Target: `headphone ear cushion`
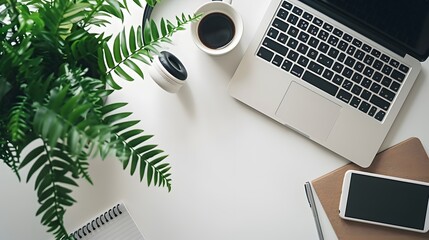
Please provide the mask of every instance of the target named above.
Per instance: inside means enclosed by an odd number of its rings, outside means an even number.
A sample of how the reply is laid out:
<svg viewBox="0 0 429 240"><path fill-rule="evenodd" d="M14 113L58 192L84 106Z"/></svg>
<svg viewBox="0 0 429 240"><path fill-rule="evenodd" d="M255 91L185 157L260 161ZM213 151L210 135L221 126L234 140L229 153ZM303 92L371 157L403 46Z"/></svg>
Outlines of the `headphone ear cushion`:
<svg viewBox="0 0 429 240"><path fill-rule="evenodd" d="M171 53L166 51L162 51L159 56L159 60L165 69L172 75L176 78L180 80L186 80L187 76L187 72L185 67L182 63L176 56Z"/></svg>
<svg viewBox="0 0 429 240"><path fill-rule="evenodd" d="M156 56L150 68L149 69L149 73L152 78L160 87L169 92L174 93L178 92L180 90L181 86L185 84L187 77L187 72L183 64L179 60L179 59L172 54L168 52L162 51L159 56Z"/></svg>

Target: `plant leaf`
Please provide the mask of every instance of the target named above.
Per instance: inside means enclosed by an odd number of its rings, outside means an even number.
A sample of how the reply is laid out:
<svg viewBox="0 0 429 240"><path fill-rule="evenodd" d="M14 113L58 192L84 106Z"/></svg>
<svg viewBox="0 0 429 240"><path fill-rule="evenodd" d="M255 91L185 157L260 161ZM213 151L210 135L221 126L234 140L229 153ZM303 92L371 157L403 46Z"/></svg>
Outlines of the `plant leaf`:
<svg viewBox="0 0 429 240"><path fill-rule="evenodd" d="M113 103L103 106L101 110L102 114L105 115L113 111L121 108L127 105L127 103L121 102L117 103Z"/></svg>
<svg viewBox="0 0 429 240"><path fill-rule="evenodd" d="M142 154L157 147L157 145L144 145L146 146L139 147L139 148L135 150L138 154Z"/></svg>
<svg viewBox="0 0 429 240"><path fill-rule="evenodd" d="M119 133L121 131L129 128L139 123L141 121L137 120L132 120L134 121L129 121L117 123L114 126L114 131L115 133ZM143 131L142 129L141 131Z"/></svg>
<svg viewBox="0 0 429 240"><path fill-rule="evenodd" d="M162 36L164 37L168 34L167 31L166 24L164 18L161 18L160 24L161 32Z"/></svg>
<svg viewBox="0 0 429 240"><path fill-rule="evenodd" d="M137 42L138 49L139 48L143 47L144 43L143 42L143 35L142 28L143 27L139 26L137 28L136 38Z"/></svg>
<svg viewBox="0 0 429 240"><path fill-rule="evenodd" d="M116 62L120 62L122 61L121 50L120 35L117 35L117 36L114 41L113 50L113 52L114 58Z"/></svg>
<svg viewBox="0 0 429 240"><path fill-rule="evenodd" d="M151 23L150 31L151 29L152 39L155 39L153 40L158 39L159 39L159 33L155 22L153 21L155 20L151 20L150 25Z"/></svg>
<svg viewBox="0 0 429 240"><path fill-rule="evenodd" d="M142 5L139 0L133 0L135 4L136 4L140 7L142 7Z"/></svg>
<svg viewBox="0 0 429 240"><path fill-rule="evenodd" d="M136 38L134 28L132 27L130 28L129 39L129 44L130 50L131 52L135 52L137 48L136 42Z"/></svg>
<svg viewBox="0 0 429 240"><path fill-rule="evenodd" d="M153 175L153 168L149 166L147 169L147 185L150 186L152 181Z"/></svg>
<svg viewBox="0 0 429 240"><path fill-rule="evenodd" d="M133 154L131 160L131 164L130 173L132 176L135 172L137 165L139 161L139 157L137 155Z"/></svg>
<svg viewBox="0 0 429 240"><path fill-rule="evenodd" d="M110 74L109 73L106 77L106 80L109 86L116 90L119 90L123 88L119 86L113 79L112 75Z"/></svg>
<svg viewBox="0 0 429 240"><path fill-rule="evenodd" d="M135 72L143 79L144 79L144 75L142 71L132 60L128 59L124 61L124 64L134 71Z"/></svg>
<svg viewBox="0 0 429 240"><path fill-rule="evenodd" d="M45 155L41 155L34 163L30 169L27 176L27 182L28 182L33 174L42 166L48 161L48 159L47 155L43 154Z"/></svg>
<svg viewBox="0 0 429 240"><path fill-rule="evenodd" d="M27 165L27 164L35 159L41 154L45 151L43 150L45 150L43 145L40 146L35 148L29 153L26 156L21 163L19 169L21 169Z"/></svg>
<svg viewBox="0 0 429 240"><path fill-rule="evenodd" d="M110 124L114 123L115 122L123 119L131 115L133 113L127 112L121 112L123 113L118 113L107 116L104 119L104 121Z"/></svg>
<svg viewBox="0 0 429 240"><path fill-rule="evenodd" d="M35 181L34 190L36 190L39 186L42 180L49 174L50 168L48 165L44 165L44 166L39 173Z"/></svg>
<svg viewBox="0 0 429 240"><path fill-rule="evenodd" d="M119 75L118 76L128 81L133 81L134 79L119 66L117 66L114 70L115 73Z"/></svg>
<svg viewBox="0 0 429 240"><path fill-rule="evenodd" d="M145 159L149 159L163 152L162 150L153 150L147 153L143 154L143 158ZM155 165L160 161L164 159L165 157L164 158L160 158L155 160L151 162L151 165Z"/></svg>
<svg viewBox="0 0 429 240"><path fill-rule="evenodd" d="M140 162L140 181L142 181L144 177L145 169L147 164L146 161L142 160Z"/></svg>
<svg viewBox="0 0 429 240"><path fill-rule="evenodd" d="M133 129L131 130L130 130L126 132L121 134L120 136L125 140L129 139L130 138L138 135L142 133L143 131L144 130L137 129Z"/></svg>
<svg viewBox="0 0 429 240"><path fill-rule="evenodd" d="M106 42L104 42L103 45L103 49L105 60L107 64L107 65L109 68L113 68L115 66L112 55L108 46Z"/></svg>
<svg viewBox="0 0 429 240"><path fill-rule="evenodd" d="M145 46L149 45L152 40L151 35L151 29L150 24L146 23L144 26L143 33L143 42Z"/></svg>
<svg viewBox="0 0 429 240"><path fill-rule="evenodd" d="M51 187L47 189L42 192L41 193L38 197L38 201L41 202L42 202L52 195L54 194L54 189L55 191L54 187Z"/></svg>
<svg viewBox="0 0 429 240"><path fill-rule="evenodd" d="M51 207L55 200L54 198L50 198L46 200L41 206L36 213L36 217L37 216L46 210L47 208Z"/></svg>
<svg viewBox="0 0 429 240"><path fill-rule="evenodd" d="M138 137L128 142L129 145L134 148L135 147L136 147L144 142L149 139L153 137L153 135L144 135L139 137Z"/></svg>
<svg viewBox="0 0 429 240"><path fill-rule="evenodd" d="M130 54L127 48L127 41L125 33L125 31L122 31L120 35L121 37L121 49L124 56L129 56ZM131 29L130 30L131 32ZM131 39L130 40L131 42Z"/></svg>

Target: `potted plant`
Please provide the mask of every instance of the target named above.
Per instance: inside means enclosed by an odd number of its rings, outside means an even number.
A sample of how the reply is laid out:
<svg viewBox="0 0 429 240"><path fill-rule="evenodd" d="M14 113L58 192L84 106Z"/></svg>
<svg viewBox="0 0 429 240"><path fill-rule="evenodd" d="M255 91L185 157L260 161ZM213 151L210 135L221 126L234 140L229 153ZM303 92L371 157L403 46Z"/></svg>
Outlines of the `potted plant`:
<svg viewBox="0 0 429 240"><path fill-rule="evenodd" d="M89 161L97 153L103 158L112 153L132 175L139 172L141 182L145 177L148 185L165 186L170 192L171 186L170 165L164 161L167 156L155 145L147 142L152 136L143 134L143 130L137 128L138 121L127 119L132 113L121 110L127 103L118 102L106 103L105 98L113 92L121 88L118 79L133 81L132 72L143 78L143 73L138 64L144 63L148 65L162 42L170 42L172 34L191 21L197 20L198 16L181 16L176 18L176 24L162 19L158 25L152 21L143 27L124 29L116 36L108 36L92 32L90 27L104 27L110 25L110 20L115 18L123 20L125 11L132 5L154 4L156 0L148 0L143 4L136 0L131 1L105 0L0 0L0 158L21 180L21 169L26 168L27 173L26 180L34 179L36 192L40 206L36 213L41 219L41 223L58 239L68 238L63 219L66 209L76 203L71 194L74 187L78 186L76 180L82 178L92 183L88 171Z"/></svg>

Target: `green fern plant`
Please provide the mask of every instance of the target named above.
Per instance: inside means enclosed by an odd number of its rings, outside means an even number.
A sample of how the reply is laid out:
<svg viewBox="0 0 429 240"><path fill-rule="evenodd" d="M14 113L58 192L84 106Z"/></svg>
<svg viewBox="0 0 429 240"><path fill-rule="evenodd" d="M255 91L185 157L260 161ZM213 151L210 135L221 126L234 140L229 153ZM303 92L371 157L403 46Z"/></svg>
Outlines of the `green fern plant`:
<svg viewBox="0 0 429 240"><path fill-rule="evenodd" d="M138 120L129 120L130 112L122 111L126 103L119 102L106 104L105 99L113 92L121 88L118 78L130 81L134 80L129 71L144 79L140 64L149 64L164 42L171 43L171 37L176 31L183 30L185 24L197 20L200 16L181 16L176 18L176 24L162 18L158 25L152 20L144 26L121 31L117 36L107 36L90 32L92 26L105 27L110 24L109 19L118 18L123 21L125 13L131 5L137 5L142 8L146 4L154 5L156 0L147 0L144 4L137 0L64 0L59 1L37 0L0 0L0 158L17 176L21 180L20 172L24 167L28 170L26 181L34 178L35 190L40 206L36 213L47 228L58 239L70 239L64 226L64 215L67 209L75 203L71 193L78 185L76 180L83 178L92 184L91 178L88 172L89 160L98 154L104 159L109 155L114 155L133 176L137 171L142 182L145 178L148 185L163 186L171 191L171 180L170 165L164 161L167 155L148 141L152 136L144 134L142 129L137 128Z"/></svg>

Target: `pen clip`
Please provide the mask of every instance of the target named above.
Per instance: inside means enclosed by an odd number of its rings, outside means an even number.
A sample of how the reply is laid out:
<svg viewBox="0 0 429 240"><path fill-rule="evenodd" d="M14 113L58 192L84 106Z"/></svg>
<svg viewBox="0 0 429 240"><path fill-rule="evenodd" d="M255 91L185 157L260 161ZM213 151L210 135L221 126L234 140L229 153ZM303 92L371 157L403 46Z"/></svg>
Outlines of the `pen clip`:
<svg viewBox="0 0 429 240"><path fill-rule="evenodd" d="M311 191L311 186L309 182L306 182L304 185L306 196L308 202L311 208L312 206L312 204L311 203L309 194L312 194L308 192Z"/></svg>

